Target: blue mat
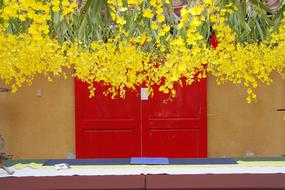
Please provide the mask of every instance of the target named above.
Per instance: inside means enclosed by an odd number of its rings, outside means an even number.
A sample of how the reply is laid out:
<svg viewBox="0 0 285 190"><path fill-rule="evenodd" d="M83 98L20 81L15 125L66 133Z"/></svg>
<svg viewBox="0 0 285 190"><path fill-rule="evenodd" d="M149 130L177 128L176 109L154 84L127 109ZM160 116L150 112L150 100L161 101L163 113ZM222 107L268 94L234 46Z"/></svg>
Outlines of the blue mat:
<svg viewBox="0 0 285 190"><path fill-rule="evenodd" d="M134 158L130 159L126 158L127 159L71 159L53 160L49 160L43 163L43 166L52 166L56 164L65 163L69 164L70 165L119 165L140 164L147 164L151 165L156 164L161 164L182 165L198 165L219 164L237 164L236 160L235 160L231 158L169 158L171 159L165 158Z"/></svg>
<svg viewBox="0 0 285 190"><path fill-rule="evenodd" d="M168 165L169 163L169 159L167 158L148 158L142 157L139 157L135 158L131 158L130 164L139 165L143 164L146 165Z"/></svg>
<svg viewBox="0 0 285 190"><path fill-rule="evenodd" d="M235 160L231 158L176 158L174 159L169 159L170 163L170 164L177 165L203 165L220 164L237 164L236 160Z"/></svg>
<svg viewBox="0 0 285 190"><path fill-rule="evenodd" d="M65 163L69 164L70 165L127 165L130 163L130 159L64 159L60 160L49 160L43 163L43 166L52 166L56 164Z"/></svg>

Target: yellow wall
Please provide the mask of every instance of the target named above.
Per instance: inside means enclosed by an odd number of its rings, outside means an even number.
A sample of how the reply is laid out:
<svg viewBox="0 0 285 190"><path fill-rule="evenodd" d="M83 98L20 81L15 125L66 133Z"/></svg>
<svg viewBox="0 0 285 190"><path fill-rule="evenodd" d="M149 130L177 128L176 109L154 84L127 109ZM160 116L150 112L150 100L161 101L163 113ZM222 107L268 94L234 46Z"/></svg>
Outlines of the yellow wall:
<svg viewBox="0 0 285 190"><path fill-rule="evenodd" d="M277 108L285 108L285 80L282 80L279 76L275 75L273 84L264 86L257 90L257 97L258 99L256 103L247 104L245 100L246 93L243 87L226 84L222 86L217 86L213 77L210 77L208 81L208 139L209 157L225 157L246 156L247 151L251 152L255 155L250 156L280 156L285 154L285 122L282 118L285 112L277 112Z"/></svg>
<svg viewBox="0 0 285 190"><path fill-rule="evenodd" d="M74 100L74 92L73 79L69 77L68 80L58 79L51 83L45 79L39 77L34 82L32 86L21 88L16 94L6 93L0 93L0 132L5 133L6 144L5 151L16 156L14 157L20 159L45 158L66 158L68 152L75 153L75 147ZM285 153L285 122L282 118L283 113L275 111L278 108L285 108L285 80L281 80L279 76L274 76L275 80L271 86L265 86L258 90L258 103L246 104L245 99L246 95L243 88L227 84L218 87L211 75L208 80L208 151L210 157L232 157L245 156L246 150L251 151L257 156L279 156ZM42 97L37 97L37 89L42 88L43 93Z"/></svg>
<svg viewBox="0 0 285 190"><path fill-rule="evenodd" d="M38 78L34 81L33 86L21 88L16 94L6 93L0 93L0 131L4 133L6 141L5 149L7 153L12 154L17 158L21 159L46 158L66 158L66 154L70 152L74 153L75 147L74 100L74 94L73 79L69 77L67 80L59 79L55 80L52 83L43 78ZM37 97L37 90L42 87L42 97Z"/></svg>

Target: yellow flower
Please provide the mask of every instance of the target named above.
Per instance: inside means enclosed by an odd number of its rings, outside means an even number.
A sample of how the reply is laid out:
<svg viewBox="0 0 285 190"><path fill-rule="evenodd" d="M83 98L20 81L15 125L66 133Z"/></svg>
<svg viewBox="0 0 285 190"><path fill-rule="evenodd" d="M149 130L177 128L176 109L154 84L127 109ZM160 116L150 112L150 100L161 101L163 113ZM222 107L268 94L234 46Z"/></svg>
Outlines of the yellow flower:
<svg viewBox="0 0 285 190"><path fill-rule="evenodd" d="M152 17L154 16L152 10L148 9L146 9L143 14L144 17L152 19L150 18L154 18Z"/></svg>
<svg viewBox="0 0 285 190"><path fill-rule="evenodd" d="M201 20L199 18L195 17L195 19L194 17L191 23L192 26L195 27L202 25L201 24Z"/></svg>
<svg viewBox="0 0 285 190"><path fill-rule="evenodd" d="M63 7L65 7L69 6L69 1L67 0L62 0L61 3Z"/></svg>
<svg viewBox="0 0 285 190"><path fill-rule="evenodd" d="M207 71L217 78L217 83L222 84L227 81L232 83L246 86L247 97L246 101L250 103L256 99L255 88L263 84L272 84L271 74L275 71L285 78L285 61L284 57L285 49L285 19L283 19L277 31L272 29L270 38L263 41L247 43L237 43L235 33L229 25L226 14L236 10L233 5L224 9L218 7L215 0L203 0L204 4L195 6L189 9L185 7L181 11L182 17L179 24L173 26L162 24L165 20L162 7L169 0L152 0L144 2L143 0L127 0L133 7L129 6L123 7L125 1L119 0L108 0L108 4L112 10L111 15L115 22L114 37L106 42L102 40L95 40L91 43L90 47L76 38L74 42L66 41L61 45L56 38L49 37L49 23L51 19L50 7L54 11L58 12L62 10L62 16L73 12L76 7L76 1L62 0L43 1L27 0L4 0L5 7L0 11L1 20L0 29L0 79L10 85L13 92L25 84L31 84L36 74L43 74L51 81L53 76L67 77L63 69L70 68L75 71L74 76L83 81L89 83L90 97L95 96L93 82L102 82L111 86L104 94L110 93L113 97L125 97L127 88L134 89L145 81L150 79L148 87L150 94L154 93L152 86L161 82L161 78L167 79L159 90L174 97L176 93L173 86L182 77L188 78L187 84L191 84L196 78L205 78ZM123 27L126 23L127 14L123 13L128 8L133 12L135 18L140 18L141 14L146 18L152 19L156 13L157 20L144 20L138 24L143 27L149 27L149 22L153 33L148 33L150 28L138 32L130 33ZM219 42L217 48L212 48L200 33L199 27L208 13ZM22 21L27 19L32 21L26 32L14 34L5 33L10 26L10 18L16 18ZM171 27L176 27L173 35L169 35ZM141 3L145 3L146 10L142 9ZM72 23L72 16L66 18ZM207 64L206 71L202 64ZM134 19L137 23L140 19ZM142 46L147 42L147 46Z"/></svg>
<svg viewBox="0 0 285 190"><path fill-rule="evenodd" d="M156 14L159 15L163 13L163 8L162 7L158 7L156 10Z"/></svg>
<svg viewBox="0 0 285 190"><path fill-rule="evenodd" d="M116 23L120 24L121 25L125 25L126 24L126 20L122 19L124 18L118 17L117 18Z"/></svg>
<svg viewBox="0 0 285 190"><path fill-rule="evenodd" d="M164 36L165 35L165 31L161 30L160 30L158 34L160 37Z"/></svg>
<svg viewBox="0 0 285 190"><path fill-rule="evenodd" d="M169 32L170 30L170 26L166 25L163 26L163 31L165 32Z"/></svg>
<svg viewBox="0 0 285 190"><path fill-rule="evenodd" d="M58 6L53 6L52 9L52 11L56 13L60 11L60 7Z"/></svg>
<svg viewBox="0 0 285 190"><path fill-rule="evenodd" d="M203 0L204 3L209 5L213 4L213 0Z"/></svg>
<svg viewBox="0 0 285 190"><path fill-rule="evenodd" d="M187 16L188 12L186 8L187 7L183 7L180 12L181 12L181 17L184 18Z"/></svg>
<svg viewBox="0 0 285 190"><path fill-rule="evenodd" d="M135 5L139 4L143 1L141 0L128 0L128 4Z"/></svg>
<svg viewBox="0 0 285 190"><path fill-rule="evenodd" d="M158 29L158 25L157 22L152 22L151 24L151 28L155 30Z"/></svg>
<svg viewBox="0 0 285 190"><path fill-rule="evenodd" d="M54 0L50 3L52 3L52 11L55 12L59 12L60 10L60 1L58 0Z"/></svg>
<svg viewBox="0 0 285 190"><path fill-rule="evenodd" d="M193 6L195 7L191 7L189 10L189 14L190 13L195 16L200 15L201 15L204 9L202 6Z"/></svg>
<svg viewBox="0 0 285 190"><path fill-rule="evenodd" d="M180 31L185 25L184 21L182 19L179 24L178 23L177 27Z"/></svg>
<svg viewBox="0 0 285 190"><path fill-rule="evenodd" d="M212 15L211 14L210 19L212 22L216 22L217 20L217 15Z"/></svg>
<svg viewBox="0 0 285 190"><path fill-rule="evenodd" d="M165 21L165 17L162 15L158 15L157 20L157 21L161 23L161 22Z"/></svg>
<svg viewBox="0 0 285 190"><path fill-rule="evenodd" d="M150 0L150 5L154 7L156 6L157 0Z"/></svg>
<svg viewBox="0 0 285 190"><path fill-rule="evenodd" d="M123 1L122 0L118 0L117 2L119 7L122 7L123 5Z"/></svg>

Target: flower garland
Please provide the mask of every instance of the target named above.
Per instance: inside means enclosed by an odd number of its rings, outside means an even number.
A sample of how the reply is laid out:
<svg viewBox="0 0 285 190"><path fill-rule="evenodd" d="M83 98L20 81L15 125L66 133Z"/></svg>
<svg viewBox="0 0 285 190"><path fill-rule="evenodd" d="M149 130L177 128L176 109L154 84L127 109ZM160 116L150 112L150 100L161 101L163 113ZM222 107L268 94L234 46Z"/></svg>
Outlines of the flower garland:
<svg viewBox="0 0 285 190"><path fill-rule="evenodd" d="M110 86L106 93L111 93L113 98L124 97L126 89L136 90L136 86L147 85L150 94L153 94L153 85L159 85L159 91L174 97L176 93L174 87L175 82L182 84L182 79L186 79L187 84L206 77L208 72L216 77L218 84L229 81L235 84L243 84L247 89L248 95L246 99L248 103L257 98L253 90L262 84L271 84L271 72L278 72L284 79L285 57L285 20L280 21L280 26L270 29L271 34L261 41L238 41L236 29L232 27L229 18L239 9L231 2L222 7L214 0L197 1L181 9L181 18L174 14L171 1L167 0L109 0L104 3L108 11L99 14L108 21L108 25L101 24L95 25L97 28L90 31L95 33L85 33L92 26L86 25L79 25L88 21L88 15L93 13L77 7L76 1L60 0L45 1L35 0L4 0L0 15L0 79L12 87L12 93L24 84L31 84L36 74L43 74L51 81L53 76L66 76L63 69L72 67L75 71L73 76L89 84L90 97L95 95L95 82ZM78 16L80 12L85 13ZM203 30L206 26L208 30Z"/></svg>

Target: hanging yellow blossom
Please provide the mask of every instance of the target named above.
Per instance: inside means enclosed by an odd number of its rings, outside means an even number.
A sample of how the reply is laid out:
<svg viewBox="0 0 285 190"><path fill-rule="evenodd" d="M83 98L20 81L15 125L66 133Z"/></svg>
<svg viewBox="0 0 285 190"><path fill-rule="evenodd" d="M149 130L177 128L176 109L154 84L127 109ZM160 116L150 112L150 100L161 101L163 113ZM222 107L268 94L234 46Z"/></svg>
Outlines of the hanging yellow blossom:
<svg viewBox="0 0 285 190"><path fill-rule="evenodd" d="M43 74L50 81L56 76L67 77L63 69L68 68L74 69L74 76L89 84L90 97L95 95L94 83L102 83L111 87L104 93L111 93L113 98L125 96L126 89L135 90L137 86L144 84L152 95L154 85L160 85L159 90L164 93L169 93L172 98L176 95L173 85L181 83L181 78L185 78L188 85L197 80L202 80L209 73L215 76L218 84L229 82L236 84L244 85L248 96L244 99L249 103L256 101L256 88L263 84L269 84L273 81L270 76L273 72L277 72L285 79L285 20L283 19L277 28L272 28L269 35L264 37L264 40L239 42L236 30L230 24L229 15L234 14L237 10L234 4L230 2L223 6L213 0L198 1L183 7L180 12L182 18L178 18L170 9L171 5L169 0L152 0L148 1L138 0L108 0L104 8L110 8L107 15L103 8L93 16L91 11L81 15L77 8L76 1L62 0L43 1L23 0L5 0L0 13L1 20L0 27L0 79L12 87L13 92L25 84L31 84L36 75ZM15 32L15 23L19 25L19 30ZM100 1L90 1L94 6ZM214 39L215 49L210 45ZM202 32L205 27L207 32Z"/></svg>
<svg viewBox="0 0 285 190"><path fill-rule="evenodd" d="M153 18L154 14L153 14L152 10L148 9L146 9L143 14L144 17L152 19L150 18Z"/></svg>

